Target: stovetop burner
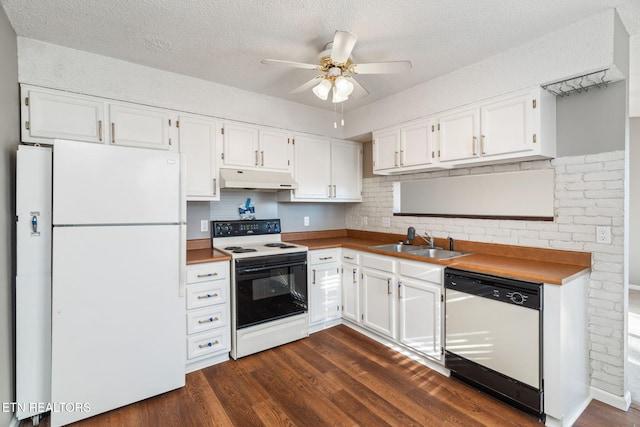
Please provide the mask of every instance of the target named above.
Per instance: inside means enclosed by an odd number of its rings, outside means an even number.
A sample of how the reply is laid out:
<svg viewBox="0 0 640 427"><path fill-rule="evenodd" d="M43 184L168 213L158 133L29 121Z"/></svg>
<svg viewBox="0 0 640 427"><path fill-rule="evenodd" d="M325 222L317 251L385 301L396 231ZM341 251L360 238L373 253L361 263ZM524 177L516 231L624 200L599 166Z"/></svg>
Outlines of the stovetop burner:
<svg viewBox="0 0 640 427"><path fill-rule="evenodd" d="M279 243L268 243L263 246L268 247L272 247L285 249L290 248L294 248L297 246L291 244L283 243L277 242Z"/></svg>
<svg viewBox="0 0 640 427"><path fill-rule="evenodd" d="M257 249L249 248L240 248L242 247L232 250L233 253L244 253L253 252L257 252Z"/></svg>
<svg viewBox="0 0 640 427"><path fill-rule="evenodd" d="M242 249L242 247L238 246L230 246L228 247L223 248L226 250L235 250Z"/></svg>

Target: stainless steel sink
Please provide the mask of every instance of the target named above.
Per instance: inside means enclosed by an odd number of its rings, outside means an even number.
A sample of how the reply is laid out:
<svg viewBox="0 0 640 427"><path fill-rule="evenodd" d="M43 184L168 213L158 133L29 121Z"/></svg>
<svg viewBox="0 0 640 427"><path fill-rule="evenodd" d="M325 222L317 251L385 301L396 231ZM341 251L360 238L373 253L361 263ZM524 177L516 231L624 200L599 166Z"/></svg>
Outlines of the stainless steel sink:
<svg viewBox="0 0 640 427"><path fill-rule="evenodd" d="M423 256L428 258L441 259L447 259L466 255L470 255L468 253L456 251L452 251L440 248L427 248L425 249L420 249L415 251L409 252L413 255Z"/></svg>
<svg viewBox="0 0 640 427"><path fill-rule="evenodd" d="M393 252L398 253L404 253L411 252L423 249L428 248L427 246L412 245L402 244L387 244L385 245L373 246L373 248L385 251Z"/></svg>
<svg viewBox="0 0 640 427"><path fill-rule="evenodd" d="M441 248L434 248L424 245L387 244L386 245L372 246L375 249L396 253L407 253L413 255L421 256L426 258L441 259L447 259L467 255L468 253L456 251L452 251Z"/></svg>

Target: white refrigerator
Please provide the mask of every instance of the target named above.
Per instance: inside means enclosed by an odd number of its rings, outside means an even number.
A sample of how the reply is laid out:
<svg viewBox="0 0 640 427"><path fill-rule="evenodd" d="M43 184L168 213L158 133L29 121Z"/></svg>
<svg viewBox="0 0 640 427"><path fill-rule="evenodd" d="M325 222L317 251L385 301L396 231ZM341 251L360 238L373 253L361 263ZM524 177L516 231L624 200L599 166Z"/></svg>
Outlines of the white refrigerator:
<svg viewBox="0 0 640 427"><path fill-rule="evenodd" d="M185 307L183 292L183 233L179 154L163 151L56 140L53 149L52 191L51 300L51 407L51 426L63 425L123 406L183 386L185 382Z"/></svg>

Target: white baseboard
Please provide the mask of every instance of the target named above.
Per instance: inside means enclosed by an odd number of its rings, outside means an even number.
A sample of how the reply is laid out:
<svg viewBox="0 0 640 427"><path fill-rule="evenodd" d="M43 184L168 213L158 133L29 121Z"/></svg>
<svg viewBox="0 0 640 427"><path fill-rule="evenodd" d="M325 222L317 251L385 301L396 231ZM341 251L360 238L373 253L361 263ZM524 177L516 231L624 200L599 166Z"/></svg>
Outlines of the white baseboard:
<svg viewBox="0 0 640 427"><path fill-rule="evenodd" d="M592 398L616 408L626 412L628 410L631 403L631 395L630 391L626 391L623 396L618 396L602 390L597 388L591 387L591 396Z"/></svg>

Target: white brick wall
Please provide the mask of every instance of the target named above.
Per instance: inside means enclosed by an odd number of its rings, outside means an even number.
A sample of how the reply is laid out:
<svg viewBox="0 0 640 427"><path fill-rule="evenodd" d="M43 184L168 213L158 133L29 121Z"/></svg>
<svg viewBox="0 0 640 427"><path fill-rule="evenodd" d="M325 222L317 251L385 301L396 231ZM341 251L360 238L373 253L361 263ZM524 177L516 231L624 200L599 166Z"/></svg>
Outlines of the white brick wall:
<svg viewBox="0 0 640 427"><path fill-rule="evenodd" d="M592 252L592 267L588 302L591 370L591 385L622 397L624 384L624 280L623 273L624 257L623 236L624 214L624 150L604 153L519 163L394 176L382 176L365 179L363 185L363 202L352 206L347 212L347 228L354 229L404 234L409 225L415 226L418 232L428 231L438 237L450 236L455 239L546 248ZM555 218L553 222L410 217L393 217L393 182L448 176L521 170L548 169L555 168ZM600 244L595 242L595 230L597 225L612 226L612 244ZM382 217L390 218L391 227L383 227ZM367 225L362 224L366 215Z"/></svg>

